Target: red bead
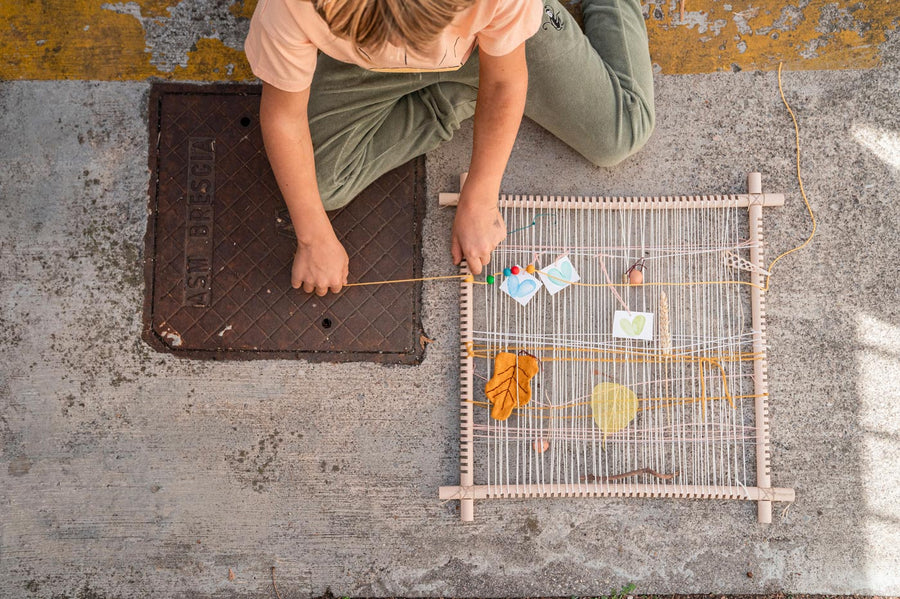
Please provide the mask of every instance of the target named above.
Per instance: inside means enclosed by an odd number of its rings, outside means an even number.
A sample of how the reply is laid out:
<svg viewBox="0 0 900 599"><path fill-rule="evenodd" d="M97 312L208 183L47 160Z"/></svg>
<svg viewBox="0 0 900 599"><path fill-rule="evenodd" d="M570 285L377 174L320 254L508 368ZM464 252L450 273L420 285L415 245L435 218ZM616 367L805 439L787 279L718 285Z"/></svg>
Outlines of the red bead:
<svg viewBox="0 0 900 599"><path fill-rule="evenodd" d="M510 269L513 275L518 275L520 271L519 267L517 266L512 266L511 269Z"/></svg>

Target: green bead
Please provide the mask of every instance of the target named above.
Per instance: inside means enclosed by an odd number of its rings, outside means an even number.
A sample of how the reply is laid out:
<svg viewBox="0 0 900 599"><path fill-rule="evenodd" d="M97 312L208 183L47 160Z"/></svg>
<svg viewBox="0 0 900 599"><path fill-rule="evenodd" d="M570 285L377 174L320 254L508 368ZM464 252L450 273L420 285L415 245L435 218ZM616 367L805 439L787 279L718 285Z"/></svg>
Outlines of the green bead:
<svg viewBox="0 0 900 599"><path fill-rule="evenodd" d="M493 284L495 280L495 277L492 275L487 275L486 280L487 284Z"/></svg>

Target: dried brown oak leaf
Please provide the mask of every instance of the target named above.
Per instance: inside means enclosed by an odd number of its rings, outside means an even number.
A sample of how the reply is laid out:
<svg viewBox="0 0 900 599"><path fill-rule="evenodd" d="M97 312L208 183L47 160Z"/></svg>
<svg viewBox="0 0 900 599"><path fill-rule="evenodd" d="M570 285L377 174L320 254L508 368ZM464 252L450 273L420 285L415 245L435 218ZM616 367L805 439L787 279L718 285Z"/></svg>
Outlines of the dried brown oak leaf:
<svg viewBox="0 0 900 599"><path fill-rule="evenodd" d="M524 406L530 401L532 393L530 381L539 370L538 360L532 356L501 352L494 358L494 376L486 383L485 392L492 405L491 417L497 420L504 420L508 419L514 408Z"/></svg>

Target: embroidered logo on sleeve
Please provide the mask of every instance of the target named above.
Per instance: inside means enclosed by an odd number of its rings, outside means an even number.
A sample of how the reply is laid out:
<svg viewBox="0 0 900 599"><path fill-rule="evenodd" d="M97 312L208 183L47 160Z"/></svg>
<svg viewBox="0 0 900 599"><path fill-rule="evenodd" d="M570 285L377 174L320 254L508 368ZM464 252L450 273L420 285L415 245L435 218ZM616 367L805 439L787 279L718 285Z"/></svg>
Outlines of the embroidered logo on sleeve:
<svg viewBox="0 0 900 599"><path fill-rule="evenodd" d="M548 25L553 27L558 31L564 30L565 24L558 11L554 11L552 7L546 4L544 8L544 13L547 19L542 25L542 29L546 30Z"/></svg>

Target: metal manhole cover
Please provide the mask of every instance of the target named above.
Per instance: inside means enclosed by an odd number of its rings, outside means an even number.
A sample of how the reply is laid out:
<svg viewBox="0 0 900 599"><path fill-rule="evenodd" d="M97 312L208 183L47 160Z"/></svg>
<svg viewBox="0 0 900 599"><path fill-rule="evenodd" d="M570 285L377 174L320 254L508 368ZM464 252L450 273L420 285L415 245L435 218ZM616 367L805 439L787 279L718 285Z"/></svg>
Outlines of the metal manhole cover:
<svg viewBox="0 0 900 599"><path fill-rule="evenodd" d="M258 120L259 86L194 86L160 83L152 89L150 103L150 212L146 237L144 339L155 349L186 357L213 359L291 358L330 361L368 361L409 364L421 361L421 283L348 288L338 295L321 298L290 288L290 271L295 242L285 206L265 155ZM420 157L383 176L346 207L328 215L350 258L351 281L421 278L421 222L424 215L424 157Z"/></svg>

